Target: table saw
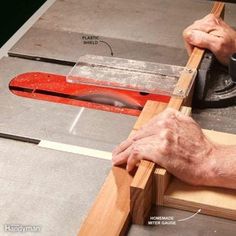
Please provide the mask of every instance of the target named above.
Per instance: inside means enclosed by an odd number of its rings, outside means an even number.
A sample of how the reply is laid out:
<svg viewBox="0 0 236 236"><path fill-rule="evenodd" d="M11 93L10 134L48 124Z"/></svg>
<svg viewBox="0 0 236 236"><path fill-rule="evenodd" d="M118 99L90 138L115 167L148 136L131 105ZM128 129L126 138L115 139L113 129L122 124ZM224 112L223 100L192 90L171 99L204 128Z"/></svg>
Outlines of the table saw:
<svg viewBox="0 0 236 236"><path fill-rule="evenodd" d="M1 162L1 189L0 200L1 206L0 217L2 226L0 229L1 235L10 235L6 230L6 226L17 225L37 226L40 230L39 235L76 235L111 167L111 161L100 158L96 158L97 150L108 155L115 146L127 137L135 122L140 111L140 107L135 107L136 103L128 104L123 113L119 107L100 105L85 101L79 103L65 101L68 97L61 100L42 97L21 96L27 94L28 83L14 84L14 80L25 74L34 79L39 75L33 72L41 73L49 78L56 76L56 81L67 76L76 62L85 54L91 54L99 56L111 56L109 47L103 43L98 46L83 44L82 35L97 35L111 46L115 57L132 60L136 60L154 63L163 63L182 67L188 58L182 43L181 33L184 28L195 20L202 17L208 13L211 6L211 2L182 0L177 2L169 1L158 1L150 0L142 3L108 0L102 3L95 1L82 1L68 0L55 2L8 52L8 56L0 59L0 100L1 114L0 118L1 148L0 158ZM213 235L236 235L235 221L198 214L194 217L175 225L154 227L131 225L128 235ZM210 109L193 109L193 116L204 128L227 132L236 134L235 120L236 116L236 109L234 105L226 108ZM173 216L177 219L184 219L191 215L190 212L163 207L153 207L151 215ZM80 148L81 154L76 154L66 150L62 151L39 146L40 141L47 141ZM226 10L226 21L235 27L235 17L236 5L227 3ZM89 150L91 154L83 155L83 148ZM165 101L168 96L163 95L160 100ZM33 231L26 235L36 235ZM141 100L145 99L145 93Z"/></svg>

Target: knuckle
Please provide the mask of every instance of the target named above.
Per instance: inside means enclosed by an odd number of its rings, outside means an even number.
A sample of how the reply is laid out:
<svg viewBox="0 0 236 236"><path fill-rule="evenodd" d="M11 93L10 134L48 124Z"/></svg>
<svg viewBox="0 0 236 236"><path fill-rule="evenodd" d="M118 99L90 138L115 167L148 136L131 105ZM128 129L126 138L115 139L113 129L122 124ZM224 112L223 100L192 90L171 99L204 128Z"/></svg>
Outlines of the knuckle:
<svg viewBox="0 0 236 236"><path fill-rule="evenodd" d="M162 153L166 154L170 154L169 153L171 149L172 139L172 134L170 130L168 129L164 130L163 130L160 135L162 141L160 145L160 146Z"/></svg>
<svg viewBox="0 0 236 236"><path fill-rule="evenodd" d="M132 151L132 155L133 159L138 159L139 153L140 155L140 151L139 147L135 146Z"/></svg>
<svg viewBox="0 0 236 236"><path fill-rule="evenodd" d="M160 146L160 149L159 150L163 156L169 156L170 154L170 147L169 142L165 140L165 142L164 140Z"/></svg>
<svg viewBox="0 0 236 236"><path fill-rule="evenodd" d="M170 130L168 129L163 129L160 133L160 137L164 140L168 140L170 135Z"/></svg>
<svg viewBox="0 0 236 236"><path fill-rule="evenodd" d="M162 129L166 129L167 128L169 123L169 119L167 118L168 119L164 119L158 122L158 126Z"/></svg>
<svg viewBox="0 0 236 236"><path fill-rule="evenodd" d="M134 144L139 138L139 134L136 133L131 139L131 144ZM141 128L138 130L141 131Z"/></svg>

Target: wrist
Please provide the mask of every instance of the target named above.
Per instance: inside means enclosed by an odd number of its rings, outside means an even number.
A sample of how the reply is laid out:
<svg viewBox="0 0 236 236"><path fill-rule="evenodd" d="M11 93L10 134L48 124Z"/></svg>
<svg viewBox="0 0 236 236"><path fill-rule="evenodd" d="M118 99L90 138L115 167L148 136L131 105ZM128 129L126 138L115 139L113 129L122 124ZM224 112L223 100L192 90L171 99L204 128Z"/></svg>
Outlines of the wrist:
<svg viewBox="0 0 236 236"><path fill-rule="evenodd" d="M236 155L235 157L236 150L235 146L217 145L216 145L214 149L212 151L209 157L209 162L208 169L209 167L208 177L204 184L204 185L209 186L222 187L231 188L235 188L235 178L236 176L233 174L235 169L235 161L232 159L236 160Z"/></svg>

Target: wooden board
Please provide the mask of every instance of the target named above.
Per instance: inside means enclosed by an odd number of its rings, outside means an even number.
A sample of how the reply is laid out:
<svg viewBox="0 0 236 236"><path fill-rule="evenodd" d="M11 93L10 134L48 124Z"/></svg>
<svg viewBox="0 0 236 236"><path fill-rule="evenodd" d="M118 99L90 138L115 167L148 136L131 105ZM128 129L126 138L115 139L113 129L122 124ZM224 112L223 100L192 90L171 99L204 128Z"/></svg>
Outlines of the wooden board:
<svg viewBox="0 0 236 236"><path fill-rule="evenodd" d="M170 182L172 177L170 173L168 173L166 169L162 168L156 168L154 172L154 180L153 187L155 195L153 197L153 202L154 204L162 206L164 203L164 195L168 186Z"/></svg>
<svg viewBox="0 0 236 236"><path fill-rule="evenodd" d="M226 133L212 130L202 129L203 133L212 141L216 143L222 144L225 145L236 145L236 135L234 134Z"/></svg>
<svg viewBox="0 0 236 236"><path fill-rule="evenodd" d="M236 220L236 190L212 187L199 187L193 186L186 184L179 180L175 178L173 178L167 189L166 193L164 194L164 198L163 205L165 206L196 212L201 208L201 213L225 218L229 219Z"/></svg>
<svg viewBox="0 0 236 236"><path fill-rule="evenodd" d="M143 159L141 167L140 166L139 170L143 176L137 173L135 175L130 187L130 195L131 193L130 205L132 220L133 223L138 224L144 224L147 219L148 216L151 209L152 204L153 192L152 194L153 188L153 178L152 178L155 167L155 164L151 162L144 160Z"/></svg>
<svg viewBox="0 0 236 236"><path fill-rule="evenodd" d="M80 236L88 236L101 235L105 236L118 235L125 235L129 226L130 222L130 206L129 201L130 195L129 188L133 178L125 169L118 167L113 167L106 179L96 199L85 220L82 225L78 234Z"/></svg>

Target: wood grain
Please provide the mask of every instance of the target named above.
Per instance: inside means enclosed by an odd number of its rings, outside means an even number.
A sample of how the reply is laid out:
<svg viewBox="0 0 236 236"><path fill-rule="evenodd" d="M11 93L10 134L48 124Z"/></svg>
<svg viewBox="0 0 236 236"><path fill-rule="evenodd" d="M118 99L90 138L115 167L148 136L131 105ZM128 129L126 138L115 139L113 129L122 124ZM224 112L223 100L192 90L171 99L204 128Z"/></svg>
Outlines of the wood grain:
<svg viewBox="0 0 236 236"><path fill-rule="evenodd" d="M106 179L93 205L81 227L78 236L88 236L101 235L106 236L117 235L121 236L126 234L128 228L131 221L130 218L130 205L129 201L130 197L130 193L129 189L133 178L125 169L118 167L113 167Z"/></svg>
<svg viewBox="0 0 236 236"><path fill-rule="evenodd" d="M151 210L153 194L152 195L153 187L153 182L152 178L155 167L155 164L151 162L143 160L141 166L136 173L132 183L131 182L130 191L131 196L130 203L131 213L132 219L132 223L137 224L144 224L146 221L149 215L150 210Z"/></svg>
<svg viewBox="0 0 236 236"><path fill-rule="evenodd" d="M236 220L236 190L212 187L199 187L193 186L186 184L179 180L175 178L173 178L164 196L163 205L166 206L190 211L197 212L197 210L201 209L201 213L225 218L229 219Z"/></svg>
<svg viewBox="0 0 236 236"><path fill-rule="evenodd" d="M208 139L215 143L218 143L224 145L236 145L236 135L234 134L221 132L212 130L202 129L203 133L207 136Z"/></svg>
<svg viewBox="0 0 236 236"><path fill-rule="evenodd" d="M167 170L163 168L156 168L154 172L154 185L153 187L155 194L153 197L153 202L157 205L163 205L164 203L164 195L169 184L171 180L171 174L167 172Z"/></svg>

